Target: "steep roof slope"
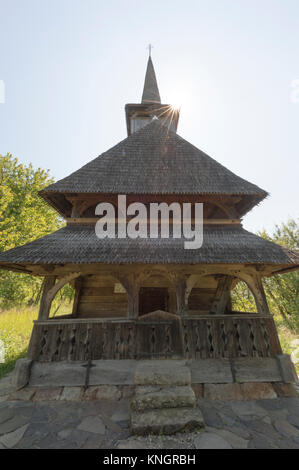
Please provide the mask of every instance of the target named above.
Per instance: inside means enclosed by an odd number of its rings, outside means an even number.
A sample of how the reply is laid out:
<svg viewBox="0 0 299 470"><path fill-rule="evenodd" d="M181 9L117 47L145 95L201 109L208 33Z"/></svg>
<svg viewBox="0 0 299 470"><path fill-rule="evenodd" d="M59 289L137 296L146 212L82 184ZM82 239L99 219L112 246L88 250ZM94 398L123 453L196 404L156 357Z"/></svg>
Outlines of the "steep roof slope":
<svg viewBox="0 0 299 470"><path fill-rule="evenodd" d="M158 119L153 119L150 123L75 172L46 188L41 194L53 192L60 193L70 192L91 193L154 194L200 194L245 195L256 196L259 201L268 196L266 192L255 185L239 177L203 152L173 132L169 131Z"/></svg>

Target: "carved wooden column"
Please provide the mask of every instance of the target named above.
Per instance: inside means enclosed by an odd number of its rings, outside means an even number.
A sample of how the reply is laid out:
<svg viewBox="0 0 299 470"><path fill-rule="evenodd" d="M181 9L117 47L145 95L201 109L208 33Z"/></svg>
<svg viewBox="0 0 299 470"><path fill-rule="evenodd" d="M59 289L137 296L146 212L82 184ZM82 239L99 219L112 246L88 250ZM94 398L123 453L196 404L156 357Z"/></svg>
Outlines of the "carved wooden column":
<svg viewBox="0 0 299 470"><path fill-rule="evenodd" d="M253 282L254 290L253 292L257 306L258 313L265 314L270 314L268 305L265 293L262 282L261 276L257 274L253 276Z"/></svg>
<svg viewBox="0 0 299 470"><path fill-rule="evenodd" d="M139 312L139 294L140 286L138 285L132 285L129 290L128 293L128 317L132 319L134 319L138 318Z"/></svg>
<svg viewBox="0 0 299 470"><path fill-rule="evenodd" d="M210 310L210 314L212 314L223 315L225 311L225 308L229 300L231 287L233 279L233 277L228 275L224 275L219 278L218 284L213 302Z"/></svg>
<svg viewBox="0 0 299 470"><path fill-rule="evenodd" d="M117 275L117 279L118 279L127 291L128 301L128 318L133 319L138 318L139 312L139 300L140 282L139 277L132 273L126 275Z"/></svg>
<svg viewBox="0 0 299 470"><path fill-rule="evenodd" d="M55 284L56 276L48 276L44 278L44 283L42 295L40 303L39 311L38 320L44 320L48 319L50 311L52 301L48 301L47 296L47 295L51 288L53 288Z"/></svg>
<svg viewBox="0 0 299 470"><path fill-rule="evenodd" d="M186 287L187 289L186 280L186 276L174 274L170 276L171 279L173 283L175 289L177 302L177 314L183 316L187 316L188 312L188 305L186 302Z"/></svg>
<svg viewBox="0 0 299 470"><path fill-rule="evenodd" d="M176 293L173 287L170 287L168 290L169 296L168 307L168 311L171 313L177 313L177 304Z"/></svg>

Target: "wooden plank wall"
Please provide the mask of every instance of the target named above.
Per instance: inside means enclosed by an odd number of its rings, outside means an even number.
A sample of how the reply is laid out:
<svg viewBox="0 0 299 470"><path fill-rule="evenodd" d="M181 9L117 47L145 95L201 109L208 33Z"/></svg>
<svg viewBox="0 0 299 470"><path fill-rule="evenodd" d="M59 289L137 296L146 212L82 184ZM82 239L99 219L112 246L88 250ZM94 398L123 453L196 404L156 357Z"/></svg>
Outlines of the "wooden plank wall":
<svg viewBox="0 0 299 470"><path fill-rule="evenodd" d="M216 288L193 288L190 294L188 301L188 311L189 315L195 315L203 313L208 313L212 305L215 296Z"/></svg>
<svg viewBox="0 0 299 470"><path fill-rule="evenodd" d="M95 276L83 278L80 296L77 308L76 316L80 318L91 318L95 317L99 318L106 317L127 317L127 293L116 293L114 288L116 281L109 279L100 279Z"/></svg>

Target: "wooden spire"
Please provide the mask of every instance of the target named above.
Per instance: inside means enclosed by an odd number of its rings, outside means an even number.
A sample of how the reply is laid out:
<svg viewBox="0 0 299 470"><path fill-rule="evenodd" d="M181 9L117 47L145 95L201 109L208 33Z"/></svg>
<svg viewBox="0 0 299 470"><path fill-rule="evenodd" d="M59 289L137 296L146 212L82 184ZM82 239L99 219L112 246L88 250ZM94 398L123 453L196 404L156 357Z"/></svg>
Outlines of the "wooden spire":
<svg viewBox="0 0 299 470"><path fill-rule="evenodd" d="M161 103L161 101L158 87L154 68L152 60L150 55L149 55L146 72L143 92L142 97L142 103Z"/></svg>

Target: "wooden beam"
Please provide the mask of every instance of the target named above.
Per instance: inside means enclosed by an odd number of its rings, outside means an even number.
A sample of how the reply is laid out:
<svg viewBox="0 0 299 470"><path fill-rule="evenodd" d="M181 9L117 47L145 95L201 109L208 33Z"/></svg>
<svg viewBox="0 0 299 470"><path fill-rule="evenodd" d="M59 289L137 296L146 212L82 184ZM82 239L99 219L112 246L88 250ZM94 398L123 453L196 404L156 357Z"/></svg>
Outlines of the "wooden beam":
<svg viewBox="0 0 299 470"><path fill-rule="evenodd" d="M210 311L211 314L222 315L224 314L225 308L229 300L231 287L233 279L233 277L231 276L222 276L219 280L215 295Z"/></svg>
<svg viewBox="0 0 299 470"><path fill-rule="evenodd" d="M56 284L51 287L47 293L45 298L46 302L51 304L52 301L59 290L66 284L72 280L80 276L82 272L74 272L65 276L59 280Z"/></svg>
<svg viewBox="0 0 299 470"><path fill-rule="evenodd" d="M187 316L188 312L188 306L187 301L188 297L186 296L187 284L187 277L184 275L180 275L174 272L170 272L169 271L168 276L172 283L176 294L177 306L177 314L181 316Z"/></svg>
<svg viewBox="0 0 299 470"><path fill-rule="evenodd" d="M222 219L217 218L217 219L216 219L207 218L203 219L203 224L206 225L240 225L242 221L238 218L234 218ZM78 217L74 216L74 213L72 213L72 217L68 218L66 218L66 222L71 225L76 225L87 224L92 225L96 223L99 219L99 217L89 217L91 218ZM150 222L150 219L148 219L143 221L143 219L139 222L144 223ZM169 221L169 224L172 225L173 221ZM194 219L191 219L191 223L194 223ZM159 219L158 223L161 224L161 219ZM132 218L130 217L126 220L128 221ZM117 218L115 220L117 223Z"/></svg>
<svg viewBox="0 0 299 470"><path fill-rule="evenodd" d="M75 318L77 315L79 302L80 300L82 289L82 278L80 277L75 279L75 295L74 297L72 314Z"/></svg>

